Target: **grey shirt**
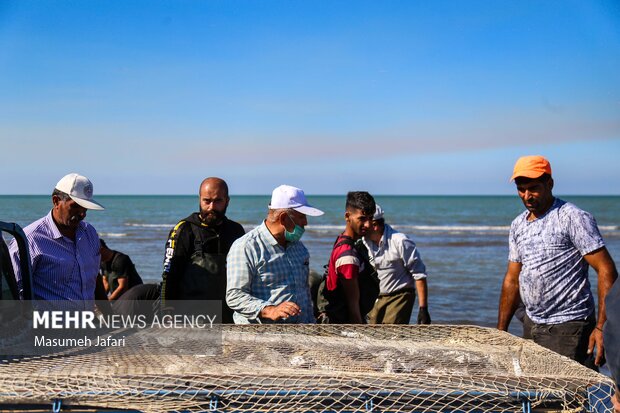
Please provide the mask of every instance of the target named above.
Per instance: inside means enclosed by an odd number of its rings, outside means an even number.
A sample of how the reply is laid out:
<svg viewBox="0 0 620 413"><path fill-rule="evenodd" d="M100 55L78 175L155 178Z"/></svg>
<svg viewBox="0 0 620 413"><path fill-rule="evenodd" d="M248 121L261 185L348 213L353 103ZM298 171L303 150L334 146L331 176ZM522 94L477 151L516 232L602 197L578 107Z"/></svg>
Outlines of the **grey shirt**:
<svg viewBox="0 0 620 413"><path fill-rule="evenodd" d="M380 283L380 294L387 294L395 292L405 288L411 288L415 287L415 280L422 279L427 277L426 268L417 249L416 244L404 234L395 230L389 225L385 224L384 233L378 245L369 239L364 238L364 243L369 251L369 257L371 262L375 267L377 271Z"/></svg>
<svg viewBox="0 0 620 413"><path fill-rule="evenodd" d="M509 261L521 263L522 267L519 277L520 293L528 315L532 321L538 324L555 324L587 318L594 310L594 301L588 277L589 266L583 256L605 246L595 220L591 214L578 208L572 204L556 198L552 206L545 215L532 221L527 220L530 211L525 211L512 222L509 238Z"/></svg>

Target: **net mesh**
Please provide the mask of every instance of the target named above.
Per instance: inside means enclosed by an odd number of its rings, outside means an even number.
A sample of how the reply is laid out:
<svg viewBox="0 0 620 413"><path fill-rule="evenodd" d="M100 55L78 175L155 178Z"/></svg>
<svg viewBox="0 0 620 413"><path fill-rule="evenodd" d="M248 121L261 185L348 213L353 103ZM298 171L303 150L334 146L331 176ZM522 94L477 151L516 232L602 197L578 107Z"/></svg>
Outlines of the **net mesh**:
<svg viewBox="0 0 620 413"><path fill-rule="evenodd" d="M147 412L183 411L262 412L358 412L492 412L541 410L550 411L607 411L613 384L611 379L530 342L494 329L470 326L442 326L252 325L248 326L222 326L222 347L219 356L207 356L175 354L174 346L168 355L154 354L146 348L109 348L68 351L51 356L4 360L0 364L0 405L51 405L57 398L66 406L131 409Z"/></svg>

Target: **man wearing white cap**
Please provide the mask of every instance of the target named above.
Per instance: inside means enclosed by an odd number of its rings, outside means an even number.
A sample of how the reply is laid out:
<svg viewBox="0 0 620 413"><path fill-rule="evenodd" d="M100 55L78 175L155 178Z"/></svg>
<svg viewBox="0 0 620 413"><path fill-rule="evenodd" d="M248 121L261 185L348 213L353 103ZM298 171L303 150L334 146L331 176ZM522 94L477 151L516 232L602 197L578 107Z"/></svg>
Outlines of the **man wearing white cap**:
<svg viewBox="0 0 620 413"><path fill-rule="evenodd" d="M260 323L314 323L313 306L308 283L309 269L309 252L300 240L307 224L306 216L321 216L323 212L309 205L302 189L282 184L273 191L266 221L234 242L227 257L227 287L226 300L228 305L234 312L234 320L237 324Z"/></svg>
<svg viewBox="0 0 620 413"><path fill-rule="evenodd" d="M40 300L94 300L96 279L100 262L100 243L97 233L93 227L84 221L87 209L104 210L102 206L92 198L93 186L89 179L76 173L72 173L63 177L57 184L52 194L53 208L47 215L24 228L24 232L27 236L32 267L33 298ZM13 241L10 247L12 261L21 295L21 278L17 243Z"/></svg>
<svg viewBox="0 0 620 413"><path fill-rule="evenodd" d="M395 230L389 225L385 223L383 208L377 204L370 229L363 239L379 278L380 294L373 308L369 314L369 324L409 324L415 300L415 291L417 291L419 307L417 319L417 324L431 324L427 303L427 296L426 269L415 243L404 234Z"/></svg>

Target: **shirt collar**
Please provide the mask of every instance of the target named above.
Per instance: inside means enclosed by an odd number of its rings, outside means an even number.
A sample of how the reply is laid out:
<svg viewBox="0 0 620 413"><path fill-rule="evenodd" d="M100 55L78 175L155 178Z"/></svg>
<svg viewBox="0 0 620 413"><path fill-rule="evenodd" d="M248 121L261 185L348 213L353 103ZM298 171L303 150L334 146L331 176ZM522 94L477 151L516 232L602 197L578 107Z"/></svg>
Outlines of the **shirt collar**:
<svg viewBox="0 0 620 413"><path fill-rule="evenodd" d="M259 233L261 237L266 242L274 246L279 245L278 241L275 238L271 233L267 227L265 222L264 220L258 228Z"/></svg>
<svg viewBox="0 0 620 413"><path fill-rule="evenodd" d="M552 210L553 210L559 207L561 202L562 202L559 198L555 197L554 196L554 200L552 204L548 210L542 215L533 220L529 221L529 217L531 213L529 210L524 211L524 218L525 222L530 223L532 223L540 220L544 218L550 214Z"/></svg>
<svg viewBox="0 0 620 413"><path fill-rule="evenodd" d="M45 220L46 225L49 230L49 233L52 239L57 239L64 238L53 219L52 210L46 215ZM84 231L85 223L81 220L76 231L76 239L80 237Z"/></svg>
<svg viewBox="0 0 620 413"><path fill-rule="evenodd" d="M52 214L52 210L50 210L50 212L46 215L45 220L46 225L49 231L49 235L50 235L52 239L58 239L63 237L53 219Z"/></svg>
<svg viewBox="0 0 620 413"><path fill-rule="evenodd" d="M384 231L382 236L379 242L379 247L381 247L387 244L387 239L392 236L393 230L388 224L384 224Z"/></svg>

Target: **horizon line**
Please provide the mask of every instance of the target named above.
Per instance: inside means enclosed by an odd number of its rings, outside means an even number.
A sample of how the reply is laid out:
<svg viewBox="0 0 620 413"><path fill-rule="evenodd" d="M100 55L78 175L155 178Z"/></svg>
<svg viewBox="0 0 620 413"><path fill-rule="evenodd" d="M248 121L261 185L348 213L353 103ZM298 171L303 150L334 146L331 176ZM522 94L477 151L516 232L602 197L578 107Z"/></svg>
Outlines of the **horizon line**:
<svg viewBox="0 0 620 413"><path fill-rule="evenodd" d="M504 196L508 197L519 196L516 194L507 194L503 193L493 194L419 194L390 194L376 193L371 195L374 197L383 197L387 196L392 197L432 197L436 196L457 197L467 196L476 197L489 197ZM93 195L94 198L102 196L106 197L115 196L134 196L138 197L161 196L176 196L180 197L193 196L199 195L194 193L188 194L138 194L120 193L118 194L103 194ZM610 193L568 194L553 195L556 197L567 196L575 197L584 196L610 196L608 197L620 196L620 193ZM0 197L21 196L47 196L51 197L51 194L0 194ZM341 196L345 198L346 194L306 194L306 196L319 197L326 197ZM272 194L230 194L230 196L263 196L268 197Z"/></svg>

